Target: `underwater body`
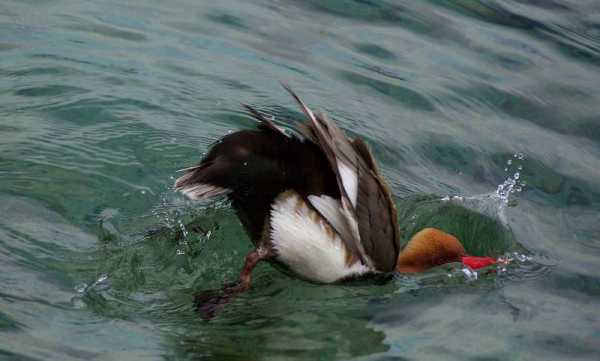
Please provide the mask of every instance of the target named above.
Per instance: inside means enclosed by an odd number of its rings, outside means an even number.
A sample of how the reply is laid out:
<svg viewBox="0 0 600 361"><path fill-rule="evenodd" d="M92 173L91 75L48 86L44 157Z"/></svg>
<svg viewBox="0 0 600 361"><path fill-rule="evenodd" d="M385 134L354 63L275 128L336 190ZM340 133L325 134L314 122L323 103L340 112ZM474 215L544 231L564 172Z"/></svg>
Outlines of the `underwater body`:
<svg viewBox="0 0 600 361"><path fill-rule="evenodd" d="M306 1L273 1L201 3L185 0L168 3L51 1L36 2L6 1L0 4L0 325L0 360L169 360L224 359L349 360L450 359L597 360L599 353L600 188L599 103L600 65L599 8L595 1L428 1L422 2ZM511 261L475 272L453 263L419 275L396 275L384 280L326 285L304 281L267 264L258 266L251 289L233 301L209 323L198 316L193 304L194 294L236 279L251 244L230 205L224 199L215 203L189 202L171 188L180 168L193 163L225 134L256 126L239 105L244 101L273 116L275 124L288 129L302 116L279 85L280 80L291 84L314 109L326 112L351 137L365 138L394 194L403 243L423 227L437 227L459 237L471 254L500 256Z"/></svg>

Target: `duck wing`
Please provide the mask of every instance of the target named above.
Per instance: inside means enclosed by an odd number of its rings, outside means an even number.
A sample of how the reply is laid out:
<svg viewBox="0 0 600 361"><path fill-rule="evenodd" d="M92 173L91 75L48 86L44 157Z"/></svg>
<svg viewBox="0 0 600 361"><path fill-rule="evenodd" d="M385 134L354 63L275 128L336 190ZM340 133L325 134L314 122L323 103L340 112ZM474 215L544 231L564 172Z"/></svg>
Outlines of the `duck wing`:
<svg viewBox="0 0 600 361"><path fill-rule="evenodd" d="M358 167L358 174L359 184L356 210L362 243L367 253L374 262L377 269L386 272L394 271L398 255L401 251L400 238L400 231L397 221L397 212L389 186L381 173L367 144L362 139L358 138L351 143L368 168Z"/></svg>
<svg viewBox="0 0 600 361"><path fill-rule="evenodd" d="M284 84L285 88L299 104L309 121L302 131L319 146L334 173L340 194L341 209L335 212L325 207L314 197L309 197L309 201L334 227L346 242L346 246L358 256L366 265L385 272L393 270L400 250L399 237L395 206L388 185L379 171L375 161L367 145L360 138L351 142L341 130L323 114L314 114L289 87Z"/></svg>

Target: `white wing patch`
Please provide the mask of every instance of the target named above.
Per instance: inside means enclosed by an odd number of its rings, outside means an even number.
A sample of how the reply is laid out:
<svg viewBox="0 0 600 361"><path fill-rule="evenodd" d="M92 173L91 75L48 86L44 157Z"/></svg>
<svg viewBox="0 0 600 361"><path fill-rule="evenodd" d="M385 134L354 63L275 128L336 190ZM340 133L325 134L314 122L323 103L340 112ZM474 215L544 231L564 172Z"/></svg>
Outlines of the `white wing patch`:
<svg viewBox="0 0 600 361"><path fill-rule="evenodd" d="M356 171L352 169L340 159L336 157L336 161L338 170L342 181L343 186L354 208L356 208L357 201L358 187L358 175Z"/></svg>
<svg viewBox="0 0 600 361"><path fill-rule="evenodd" d="M340 201L329 196L325 195L318 196L314 195L309 195L308 198L309 201L333 227L335 229L341 233L342 238L346 239L347 238L352 237L352 232L349 228L346 221L341 217L345 217L340 211L342 206Z"/></svg>
<svg viewBox="0 0 600 361"><path fill-rule="evenodd" d="M285 192L277 198L271 210L271 240L280 260L298 274L310 280L326 283L334 282L349 276L363 274L371 270L357 261L349 266L346 262L347 250L340 236L332 230L330 226L294 192ZM339 202L329 197L324 197L318 202L326 212L339 206Z"/></svg>

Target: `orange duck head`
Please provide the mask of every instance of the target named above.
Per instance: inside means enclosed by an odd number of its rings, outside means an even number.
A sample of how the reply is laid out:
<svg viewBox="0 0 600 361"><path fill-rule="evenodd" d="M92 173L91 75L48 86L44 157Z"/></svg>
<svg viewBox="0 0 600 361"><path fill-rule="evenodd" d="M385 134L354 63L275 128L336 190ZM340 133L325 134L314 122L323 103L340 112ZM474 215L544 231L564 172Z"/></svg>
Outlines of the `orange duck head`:
<svg viewBox="0 0 600 361"><path fill-rule="evenodd" d="M477 257L467 255L463 246L457 238L450 234L435 228L424 228L413 236L400 253L397 260L396 267L396 271L403 273L411 273L422 272L437 266L454 262L461 262L472 269L476 269L488 266L496 263L496 259L489 257Z"/></svg>

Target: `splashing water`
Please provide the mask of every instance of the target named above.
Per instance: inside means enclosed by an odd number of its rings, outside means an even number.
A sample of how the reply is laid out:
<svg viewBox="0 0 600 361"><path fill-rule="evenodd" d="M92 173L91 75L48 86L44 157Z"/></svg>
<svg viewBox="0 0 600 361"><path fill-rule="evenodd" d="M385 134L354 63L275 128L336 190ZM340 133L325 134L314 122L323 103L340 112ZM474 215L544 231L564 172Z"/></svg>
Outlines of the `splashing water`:
<svg viewBox="0 0 600 361"><path fill-rule="evenodd" d="M177 219L177 223L181 231L182 236L180 241L179 242L179 246L181 247L176 249L176 254L178 255L182 255L186 254L184 249L186 249L188 245L187 240L189 234L184 224L181 219Z"/></svg>
<svg viewBox="0 0 600 361"><path fill-rule="evenodd" d="M496 280L509 279L517 280L520 279L538 277L548 272L552 265L544 262L540 263L541 259L537 256L536 257L517 252L508 252L497 258L497 263L493 265L476 270L464 265L458 263L448 264L437 270L416 275L396 274L394 277L396 283L399 287L396 293L401 293L431 287L440 287L452 285L469 284L486 279L488 275L494 275Z"/></svg>
<svg viewBox="0 0 600 361"><path fill-rule="evenodd" d="M90 291L95 291L100 292L108 290L111 286L108 274L103 273L99 275L97 279L92 283L88 285L87 283L82 283L75 286L76 295L71 298L71 302L75 308L81 308L85 307L85 303L83 299L86 293Z"/></svg>
<svg viewBox="0 0 600 361"><path fill-rule="evenodd" d="M472 281L474 281L478 279L478 272L473 270L469 267L465 267L461 269L461 270L467 282Z"/></svg>
<svg viewBox="0 0 600 361"><path fill-rule="evenodd" d="M175 251L176 255L185 255L188 247L188 242L189 232L184 222L183 215L185 214L186 204L173 204L172 200L168 199L167 195L171 195L171 192L165 192L161 197L161 201L159 205L153 208L151 212L153 216L159 219L162 225L172 231L179 231L181 235L180 239L178 242L178 246Z"/></svg>
<svg viewBox="0 0 600 361"><path fill-rule="evenodd" d="M447 196L442 198L443 201L450 201L457 202L466 207L473 210L495 218L501 221L504 226L509 226L506 214L506 208L516 204L515 196L522 191L528 185L522 178L523 165L521 161L525 160L526 156L522 153L515 153L512 158L508 159L504 171L510 174L501 184L499 184L494 192L470 196ZM524 272L536 275L544 272L548 269L548 265L541 264L538 259L530 255L517 252L511 252L503 255L497 258L497 262L494 268L488 268L487 273L491 272L500 276L515 277L515 274ZM468 267L463 266L451 270L446 277L465 282L472 282L477 280L485 272L482 270L476 271Z"/></svg>
<svg viewBox="0 0 600 361"><path fill-rule="evenodd" d="M520 178L524 166L520 163L527 157L522 153L515 153L512 158L506 161L507 167L503 170L512 174L505 179L503 183L499 184L494 192L471 196L462 196L458 195L452 196L446 196L441 199L443 201L453 201L458 202L468 208L500 220L506 227L508 223L505 212L507 207L511 205L515 194L522 192L527 183Z"/></svg>

